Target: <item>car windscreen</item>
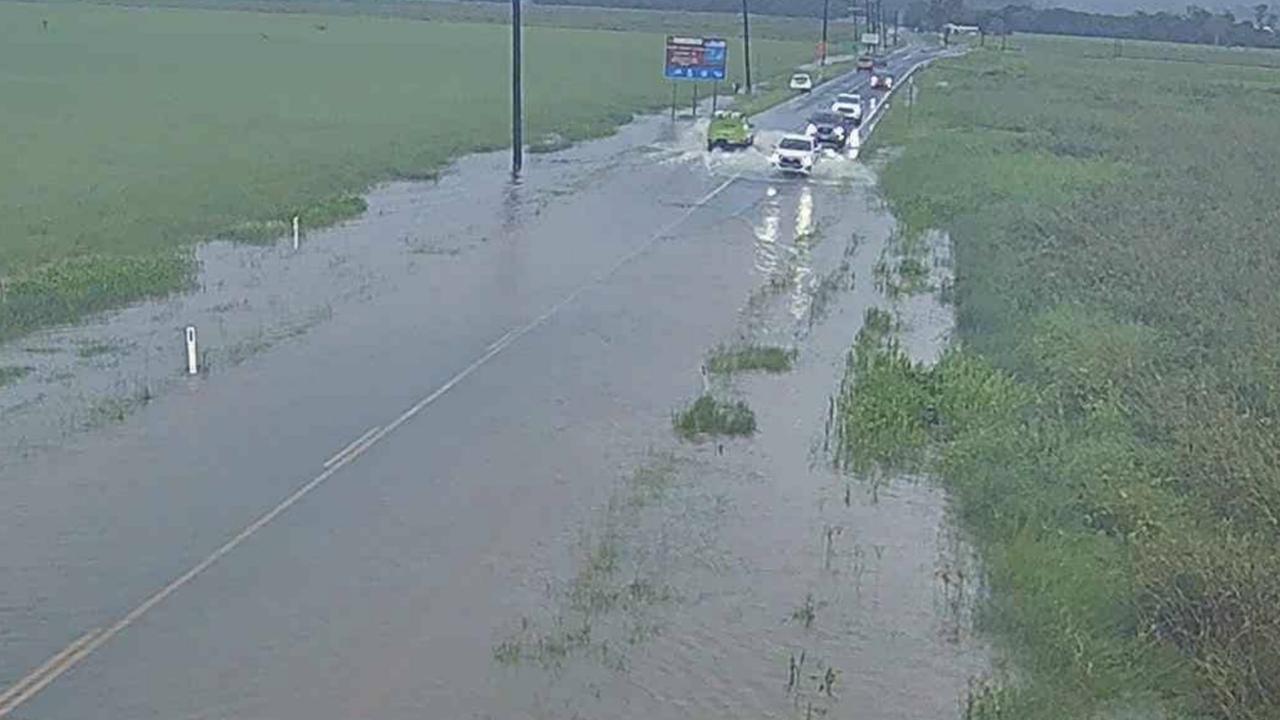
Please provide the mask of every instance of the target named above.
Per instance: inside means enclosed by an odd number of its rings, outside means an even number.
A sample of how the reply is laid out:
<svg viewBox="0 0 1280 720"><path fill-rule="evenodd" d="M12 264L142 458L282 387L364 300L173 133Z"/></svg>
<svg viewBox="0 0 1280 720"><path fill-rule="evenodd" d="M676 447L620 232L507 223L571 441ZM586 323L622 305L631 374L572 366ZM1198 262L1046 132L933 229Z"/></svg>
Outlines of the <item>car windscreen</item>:
<svg viewBox="0 0 1280 720"><path fill-rule="evenodd" d="M861 98L857 95L845 94L837 95L836 102L841 103L856 104L860 102Z"/></svg>
<svg viewBox="0 0 1280 720"><path fill-rule="evenodd" d="M810 123L820 125L832 125L839 124L844 120L840 115L833 113L817 113L810 118Z"/></svg>
<svg viewBox="0 0 1280 720"><path fill-rule="evenodd" d="M810 141L797 138L785 138L780 142L779 146L781 149L792 150L802 150L807 151L813 149Z"/></svg>

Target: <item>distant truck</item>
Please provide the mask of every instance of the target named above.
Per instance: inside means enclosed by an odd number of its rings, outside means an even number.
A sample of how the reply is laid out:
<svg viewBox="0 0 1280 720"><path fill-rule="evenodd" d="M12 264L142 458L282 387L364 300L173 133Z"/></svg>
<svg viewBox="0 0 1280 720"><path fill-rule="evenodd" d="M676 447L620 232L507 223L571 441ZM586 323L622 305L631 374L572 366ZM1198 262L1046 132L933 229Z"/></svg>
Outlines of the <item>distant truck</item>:
<svg viewBox="0 0 1280 720"><path fill-rule="evenodd" d="M753 145L755 140L755 132L754 128L743 114L737 111L717 111L711 121L708 128L707 145L708 151L717 150L744 149Z"/></svg>
<svg viewBox="0 0 1280 720"><path fill-rule="evenodd" d="M856 62L856 70L869 72L873 70L874 66L874 58L870 55L861 55Z"/></svg>

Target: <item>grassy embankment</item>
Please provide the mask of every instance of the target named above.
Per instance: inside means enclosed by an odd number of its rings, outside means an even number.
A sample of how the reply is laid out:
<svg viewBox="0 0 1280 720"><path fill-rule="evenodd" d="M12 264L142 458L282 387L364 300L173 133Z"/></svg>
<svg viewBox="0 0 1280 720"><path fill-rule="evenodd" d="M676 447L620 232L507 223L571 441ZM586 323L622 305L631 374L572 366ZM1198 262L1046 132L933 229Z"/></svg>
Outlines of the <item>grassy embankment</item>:
<svg viewBox="0 0 1280 720"><path fill-rule="evenodd" d="M1134 708L1160 708L1164 717L1280 718L1280 297L1280 74L1275 53L1205 50L1125 42L1126 52L1202 60L1110 59L1106 42L1017 37L1017 51L980 50L923 73L910 124L904 106L889 114L876 143L903 147L882 174L882 189L910 236L934 227L949 231L955 254L959 344L933 369L914 366L895 348L890 318L877 315L857 341L841 396L842 460L859 472L904 463L937 472L985 558L991 596L983 620L1014 661L1012 673L973 695L971 718L1150 717Z"/></svg>
<svg viewBox="0 0 1280 720"><path fill-rule="evenodd" d="M0 147L0 187L0 340L184 286L192 274L191 243L216 236L259 242L285 233L288 218L299 213L306 228L324 225L361 212L364 203L356 195L380 179L429 177L455 156L507 145L509 114L507 30L493 23L422 22L353 16L124 8L68 3L0 3L0 122L7 139ZM573 140L605 134L640 111L669 103L670 87L659 76L663 34L532 27L526 33L527 134L533 140L551 133ZM760 74L781 74L812 56L810 43L761 39L752 47Z"/></svg>

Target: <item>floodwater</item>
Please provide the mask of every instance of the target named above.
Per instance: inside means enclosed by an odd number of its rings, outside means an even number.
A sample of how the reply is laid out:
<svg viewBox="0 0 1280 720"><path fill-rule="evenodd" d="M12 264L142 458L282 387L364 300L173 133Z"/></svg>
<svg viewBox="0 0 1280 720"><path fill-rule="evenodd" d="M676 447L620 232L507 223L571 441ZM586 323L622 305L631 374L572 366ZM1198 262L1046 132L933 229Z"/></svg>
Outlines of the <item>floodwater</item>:
<svg viewBox="0 0 1280 720"><path fill-rule="evenodd" d="M775 177L760 153L706 156L697 128L654 119L635 122L613 137L531 160L525 182L509 183L502 153L467 158L434 185L396 184L374 191L366 217L291 245L202 247L200 290L5 347L2 362L37 368L3 393L5 461L0 467L0 717L196 718L951 717L986 657L968 618L978 572L946 519L946 499L924 480L868 484L832 471L824 452L828 406L865 308L879 306L910 314L923 347L940 347L950 314L926 296L887 296L873 280L894 225L874 194L874 172L852 159L828 158L813 179ZM673 438L670 414L707 388L750 403L760 424L754 439L690 444ZM713 346L745 341L783 344L800 352L790 374L703 379L698 369ZM180 329L198 326L208 369L196 378L183 377ZM101 639L83 656L20 680L81 636ZM83 419L112 392L126 398ZM797 117L773 114L779 132Z"/></svg>
<svg viewBox="0 0 1280 720"><path fill-rule="evenodd" d="M982 589L974 553L949 523L945 495L925 479L893 478L872 483L832 469L827 452L827 410L864 311L876 306L894 313L901 323L906 345L921 362L937 359L952 324L951 312L932 293L886 296L871 280L876 262L893 253L891 219L877 204L869 175L838 190L814 184L770 184L751 214L756 285L731 328L717 342L777 344L800 351L791 373L712 379L709 389L719 396L744 398L757 414L759 433L750 440L665 443L618 483L608 501L581 530L574 571L549 581L542 602L510 618L494 649L500 672L496 693L524 699L486 717L765 718L849 717L882 719L958 717L969 681L984 674L990 661L984 645L973 633L972 611ZM936 282L949 277L945 237L932 239Z"/></svg>

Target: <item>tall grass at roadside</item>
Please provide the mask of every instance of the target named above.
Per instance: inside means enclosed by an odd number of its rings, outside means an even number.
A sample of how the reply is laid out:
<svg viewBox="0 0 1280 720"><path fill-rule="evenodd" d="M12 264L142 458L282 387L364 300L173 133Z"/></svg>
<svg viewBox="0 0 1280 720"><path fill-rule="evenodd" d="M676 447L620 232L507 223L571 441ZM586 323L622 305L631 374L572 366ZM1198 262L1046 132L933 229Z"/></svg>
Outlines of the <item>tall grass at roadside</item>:
<svg viewBox="0 0 1280 720"><path fill-rule="evenodd" d="M974 696L975 718L1112 718L1151 705L1167 717L1275 718L1280 715L1280 402L1280 295L1274 287L1280 272L1280 95L1275 53L1238 53L1230 66L1217 64L1221 51L1206 51L1203 63L1098 60L1096 41L1019 38L1016 52L973 51L918 76L920 94L910 118L899 106L886 118L877 142L904 147L882 174L885 196L910 233L943 228L954 242L959 345L932 369L914 366L889 342L858 341L841 405L842 446L855 465L918 463L938 472L984 554L992 594L982 618L1019 667L1007 683Z"/></svg>

